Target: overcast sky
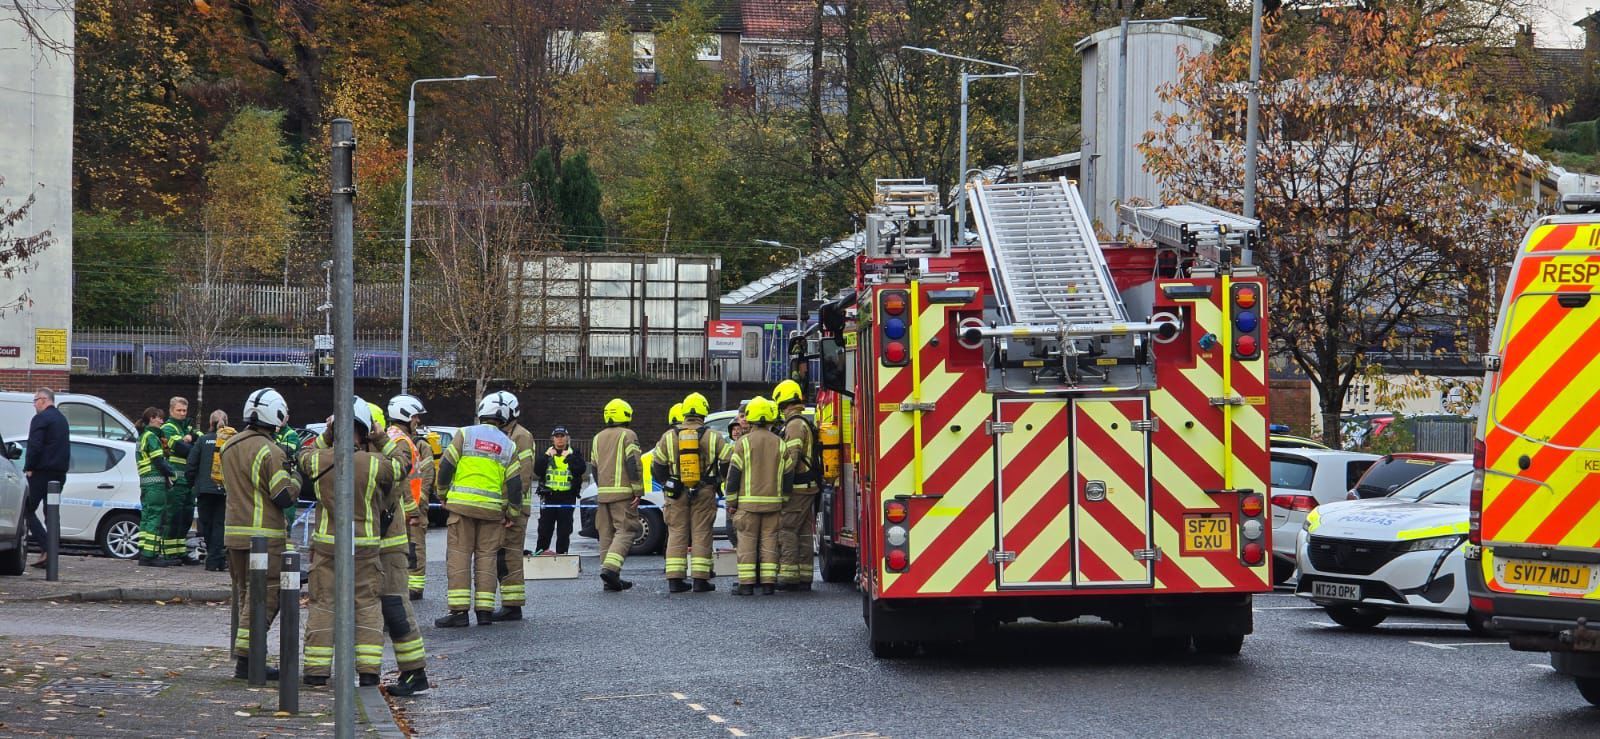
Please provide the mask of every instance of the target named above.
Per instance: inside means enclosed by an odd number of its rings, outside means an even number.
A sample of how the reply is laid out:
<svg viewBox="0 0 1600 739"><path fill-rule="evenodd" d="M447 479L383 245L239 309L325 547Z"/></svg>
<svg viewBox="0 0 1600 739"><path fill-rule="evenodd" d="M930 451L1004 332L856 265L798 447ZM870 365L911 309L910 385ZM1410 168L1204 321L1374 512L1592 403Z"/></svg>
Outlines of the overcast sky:
<svg viewBox="0 0 1600 739"><path fill-rule="evenodd" d="M1536 25L1536 44L1541 47L1581 47L1583 43L1583 31L1571 24L1600 8L1600 0L1544 0L1549 9Z"/></svg>

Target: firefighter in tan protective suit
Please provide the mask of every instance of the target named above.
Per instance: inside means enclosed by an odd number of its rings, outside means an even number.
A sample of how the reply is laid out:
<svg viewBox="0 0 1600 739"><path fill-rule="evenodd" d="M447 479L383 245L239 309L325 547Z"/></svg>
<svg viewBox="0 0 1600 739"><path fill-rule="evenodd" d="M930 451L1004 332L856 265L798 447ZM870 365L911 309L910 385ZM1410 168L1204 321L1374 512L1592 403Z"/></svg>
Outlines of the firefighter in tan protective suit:
<svg viewBox="0 0 1600 739"><path fill-rule="evenodd" d="M690 393L677 407L682 415L681 422L664 433L655 447L652 458L652 479L659 480L665 497L664 514L667 530L665 569L669 593L715 591L712 581L712 538L717 509L717 494L720 471L726 461L730 444L719 434L703 425L709 411L707 399L699 393ZM686 573L693 579L693 587L684 581Z"/></svg>
<svg viewBox="0 0 1600 739"><path fill-rule="evenodd" d="M425 674L426 658L424 643L407 596L408 592L420 596L420 585L412 592L411 584L421 571L421 559L426 551L416 545L414 531L420 521L424 536L426 532L426 503L433 476L432 448L421 434L421 417L426 411L420 400L410 395L398 395L388 402L388 416L391 423L373 442L389 453L397 453L406 465L403 479L392 487L384 503L383 536L380 552L381 585L379 599L385 631L392 643L399 674L397 681L385 686L390 695L407 696L426 691L431 687Z"/></svg>
<svg viewBox="0 0 1600 739"><path fill-rule="evenodd" d="M738 534L737 551L738 584L734 595L752 595L756 584L761 583L763 594L774 594L779 568L778 536L781 514L786 500L785 479L788 471L783 451L783 442L769 427L777 422L778 410L776 404L759 396L749 402L745 412L750 430L734 443L729 455L727 477L724 487L727 504Z"/></svg>
<svg viewBox="0 0 1600 739"><path fill-rule="evenodd" d="M632 587L632 582L621 579L620 573L628 551L634 540L639 501L642 496L641 450L635 432L628 428L633 416L632 406L620 399L613 399L604 406L603 419L608 426L595 436L592 443L593 473L598 490L595 520L603 556L601 576L605 591L621 591Z"/></svg>
<svg viewBox="0 0 1600 739"><path fill-rule="evenodd" d="M437 628L469 626L468 609L476 612L478 625L492 625L498 579L496 565L505 530L512 528L524 504L520 478L515 472L515 444L498 427L510 418L511 409L491 394L478 404L478 424L458 430L439 465L438 489L450 515L447 527L447 605L451 613L434 621Z"/></svg>
<svg viewBox="0 0 1600 739"><path fill-rule="evenodd" d="M817 498L821 476L817 431L804 414L805 403L800 385L792 380L784 380L774 388L772 401L778 406L782 418L785 464L790 473L789 497L784 506L779 533L780 555L779 588L786 591L811 591L813 576L813 553Z"/></svg>
<svg viewBox="0 0 1600 739"><path fill-rule="evenodd" d="M225 517L224 538L232 587L233 632L230 636L236 661L235 679L247 679L250 634L254 628L269 629L277 616L282 555L287 541L287 522L283 511L293 507L299 493L299 480L289 473L288 456L273 438L279 427L285 424L289 415L284 397L269 387L251 392L242 412L245 429L231 438L222 453L224 487L228 491ZM250 540L254 535L267 538L267 623L251 623L249 581ZM277 679L277 669L266 668L267 679Z"/></svg>
<svg viewBox="0 0 1600 739"><path fill-rule="evenodd" d="M524 559L527 529L532 510L531 497L534 486L534 462L536 442L532 434L520 424L520 402L510 392L500 391L491 395L497 403L510 406L510 419L498 426L515 444L513 472L518 478L528 504L522 506L521 513L505 532L497 562L497 572L500 577L500 608L491 615L495 621L522 621L522 609L526 601Z"/></svg>
<svg viewBox="0 0 1600 739"><path fill-rule="evenodd" d="M426 582L426 541L429 503L434 484L436 460L432 444L428 441L422 418L427 412L419 398L403 393L391 399L388 404L388 436L408 451L411 463L405 482L402 503L405 516L403 523L407 533L407 587L410 600L421 600Z"/></svg>

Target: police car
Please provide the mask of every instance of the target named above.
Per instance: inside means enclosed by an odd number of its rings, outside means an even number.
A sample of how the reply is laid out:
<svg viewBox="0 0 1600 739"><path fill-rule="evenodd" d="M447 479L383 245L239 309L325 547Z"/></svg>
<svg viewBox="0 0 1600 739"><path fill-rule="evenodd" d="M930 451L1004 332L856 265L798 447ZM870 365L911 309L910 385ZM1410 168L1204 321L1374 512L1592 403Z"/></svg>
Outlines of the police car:
<svg viewBox="0 0 1600 739"><path fill-rule="evenodd" d="M1455 461L1437 467L1386 497L1324 504L1309 514L1297 541L1300 576L1295 593L1323 607L1333 621L1350 629L1371 629L1395 612L1413 612L1462 617L1475 634L1489 633L1487 617L1470 610L1462 545L1466 539L1472 478L1471 461Z"/></svg>

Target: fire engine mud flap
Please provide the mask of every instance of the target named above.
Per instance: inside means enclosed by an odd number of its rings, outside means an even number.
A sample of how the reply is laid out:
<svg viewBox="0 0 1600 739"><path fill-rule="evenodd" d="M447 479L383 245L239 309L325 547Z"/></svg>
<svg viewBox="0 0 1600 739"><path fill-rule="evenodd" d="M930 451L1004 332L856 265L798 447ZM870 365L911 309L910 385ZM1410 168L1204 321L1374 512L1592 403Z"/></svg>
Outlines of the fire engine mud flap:
<svg viewBox="0 0 1600 739"><path fill-rule="evenodd" d="M1174 598L1151 598L1142 616L1126 624L1131 629L1146 630L1151 637L1190 636L1196 637L1243 636L1253 632L1253 613L1250 595L1221 595L1217 596Z"/></svg>
<svg viewBox="0 0 1600 739"><path fill-rule="evenodd" d="M867 601L865 607L869 641L877 653L881 645L905 645L904 651L910 651L919 643L968 641L978 637L983 633L979 628L977 607L961 602L930 602L921 600L903 605L880 599L876 601L864 596ZM900 651L891 646L889 651Z"/></svg>

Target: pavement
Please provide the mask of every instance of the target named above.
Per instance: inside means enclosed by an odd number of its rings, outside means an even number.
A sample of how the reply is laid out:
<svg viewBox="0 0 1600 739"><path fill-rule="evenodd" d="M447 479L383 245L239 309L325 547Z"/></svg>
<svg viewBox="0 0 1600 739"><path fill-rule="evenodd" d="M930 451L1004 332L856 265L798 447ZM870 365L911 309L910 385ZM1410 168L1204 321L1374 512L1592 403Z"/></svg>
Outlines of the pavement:
<svg viewBox="0 0 1600 739"><path fill-rule="evenodd" d="M230 596L230 580L227 572L208 572L200 565L176 567L139 567L135 560L121 560L103 556L73 553L60 556L59 580L52 582L45 579L45 570L31 567L21 577L0 577L0 603L23 600L180 602L185 601L226 601Z"/></svg>

